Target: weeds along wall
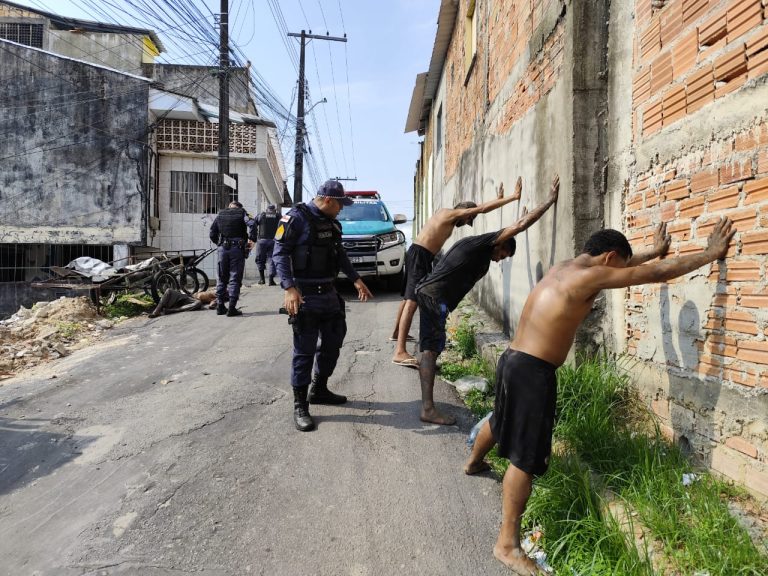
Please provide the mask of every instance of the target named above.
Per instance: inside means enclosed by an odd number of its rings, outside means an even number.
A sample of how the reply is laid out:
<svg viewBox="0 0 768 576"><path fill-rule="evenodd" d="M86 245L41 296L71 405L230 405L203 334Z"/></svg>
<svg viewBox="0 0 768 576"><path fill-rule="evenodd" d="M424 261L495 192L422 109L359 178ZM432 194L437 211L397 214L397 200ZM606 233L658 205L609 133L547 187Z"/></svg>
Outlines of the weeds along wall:
<svg viewBox="0 0 768 576"><path fill-rule="evenodd" d="M611 3L610 30L632 30L632 34L611 34L609 46L609 153L607 223L625 231L634 247L651 246L656 224L667 221L672 239L671 256L683 255L702 250L715 223L724 215L732 219L738 232L725 261L708 266L666 285L637 287L611 295L605 331L614 335L613 345L638 359L636 378L668 435L716 470L768 496L768 297L767 284L768 222L768 13L765 0L641 0Z"/></svg>
<svg viewBox="0 0 768 576"><path fill-rule="evenodd" d="M423 101L421 134L425 135L414 184L417 229L436 210L464 200L489 201L501 181L509 194L518 175L523 177L523 200L476 219L474 227L457 229L446 248L463 236L497 230L516 221L522 204L530 208L545 200L553 175L561 175L559 203L518 239L515 257L491 268L472 296L512 334L527 294L554 262L577 255L590 233L607 226L623 230L638 250L651 245L656 224L669 221L674 256L702 249L716 219L725 214L733 218L739 231L727 262L709 266L669 285L614 291L601 296L577 337L575 352L590 351L601 345L637 357L633 376L669 435L716 470L768 496L768 278L768 45L767 0L443 0Z"/></svg>

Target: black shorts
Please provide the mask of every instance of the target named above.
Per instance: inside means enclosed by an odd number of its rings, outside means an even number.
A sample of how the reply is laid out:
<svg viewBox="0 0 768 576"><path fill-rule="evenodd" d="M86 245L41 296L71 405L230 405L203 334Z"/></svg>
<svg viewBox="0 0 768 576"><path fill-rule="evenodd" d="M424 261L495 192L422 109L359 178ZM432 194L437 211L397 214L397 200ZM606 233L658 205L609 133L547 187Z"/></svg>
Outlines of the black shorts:
<svg viewBox="0 0 768 576"><path fill-rule="evenodd" d="M490 424L494 439L498 445L498 454L510 460L512 464L524 472L537 476L544 474L548 469L555 415L557 390L556 367L546 361L508 347L499 360L496 373L496 395L494 409Z"/></svg>
<svg viewBox="0 0 768 576"><path fill-rule="evenodd" d="M401 291L401 296L407 300L417 301L416 292L416 287L421 280L427 276L432 270L434 255L426 249L421 246L413 243L409 248L405 257L403 281Z"/></svg>
<svg viewBox="0 0 768 576"><path fill-rule="evenodd" d="M417 299L419 310L420 325L419 342L421 351L431 351L439 354L445 349L446 343L446 322L449 311L447 305L432 298L422 293L417 293Z"/></svg>

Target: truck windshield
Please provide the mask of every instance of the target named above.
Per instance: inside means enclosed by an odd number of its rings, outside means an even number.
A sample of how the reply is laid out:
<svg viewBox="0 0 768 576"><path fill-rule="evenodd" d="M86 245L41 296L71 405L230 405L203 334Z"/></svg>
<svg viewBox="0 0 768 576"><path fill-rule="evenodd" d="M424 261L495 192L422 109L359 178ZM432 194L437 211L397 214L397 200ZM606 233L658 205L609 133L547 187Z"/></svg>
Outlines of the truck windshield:
<svg viewBox="0 0 768 576"><path fill-rule="evenodd" d="M356 201L350 206L346 206L342 209L337 218L341 221L377 221L384 222L389 221L389 217L382 204L375 202Z"/></svg>

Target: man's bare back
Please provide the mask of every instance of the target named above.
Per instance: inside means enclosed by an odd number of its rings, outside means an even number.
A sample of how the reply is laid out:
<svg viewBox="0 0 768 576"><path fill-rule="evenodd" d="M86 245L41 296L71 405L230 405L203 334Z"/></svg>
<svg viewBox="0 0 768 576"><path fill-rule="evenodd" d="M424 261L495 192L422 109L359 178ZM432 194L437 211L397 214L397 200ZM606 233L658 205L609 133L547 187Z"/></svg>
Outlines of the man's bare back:
<svg viewBox="0 0 768 576"><path fill-rule="evenodd" d="M441 209L428 219L424 227L417 236L414 243L426 249L434 255L441 250L443 246L454 230L457 225L470 224L478 214L489 212L521 197L522 179L518 178L513 195L504 199L504 188L502 183L497 192L497 199L471 208L463 208Z"/></svg>
<svg viewBox="0 0 768 576"><path fill-rule="evenodd" d="M669 238L666 234L666 226L662 224L657 231L653 250L626 260L612 252L598 256L583 253L573 259L555 265L536 286L526 300L516 332L510 347L558 366L564 363L571 347L578 327L591 310L594 302L601 290L664 281L680 276L718 258L723 258L734 232L730 220L724 218L716 226L709 239L707 249L700 253L645 265L639 265L653 258L664 258L669 247Z"/></svg>

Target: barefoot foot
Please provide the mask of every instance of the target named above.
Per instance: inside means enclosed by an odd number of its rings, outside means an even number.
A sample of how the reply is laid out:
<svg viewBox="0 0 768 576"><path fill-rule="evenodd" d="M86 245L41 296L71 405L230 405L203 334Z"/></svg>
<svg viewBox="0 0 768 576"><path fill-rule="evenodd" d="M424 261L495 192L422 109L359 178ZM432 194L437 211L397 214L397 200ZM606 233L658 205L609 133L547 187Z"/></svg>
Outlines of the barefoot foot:
<svg viewBox="0 0 768 576"><path fill-rule="evenodd" d="M421 421L431 423L442 425L453 425L456 423L456 419L452 416L442 414L433 407L432 409L426 410L422 408L420 417Z"/></svg>
<svg viewBox="0 0 768 576"><path fill-rule="evenodd" d="M488 471L492 468L486 461L483 460L477 463L469 461L466 463L463 469L466 475L472 475Z"/></svg>
<svg viewBox="0 0 768 576"><path fill-rule="evenodd" d="M497 560L498 560L517 574L521 576L534 576L545 575L545 572L540 568L536 562L526 555L524 551L520 548L514 548L510 550L506 550L496 545L493 550L493 553Z"/></svg>

